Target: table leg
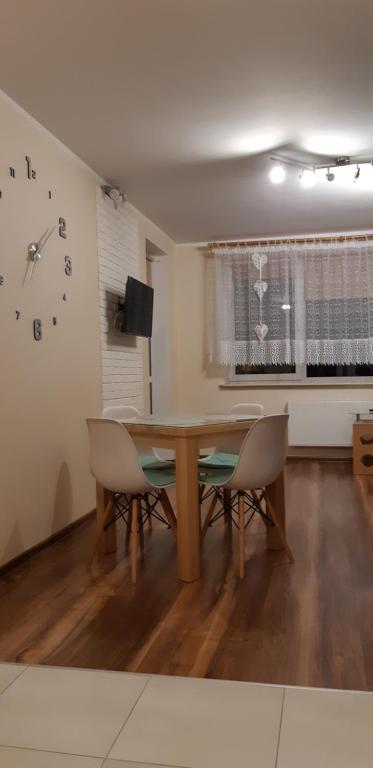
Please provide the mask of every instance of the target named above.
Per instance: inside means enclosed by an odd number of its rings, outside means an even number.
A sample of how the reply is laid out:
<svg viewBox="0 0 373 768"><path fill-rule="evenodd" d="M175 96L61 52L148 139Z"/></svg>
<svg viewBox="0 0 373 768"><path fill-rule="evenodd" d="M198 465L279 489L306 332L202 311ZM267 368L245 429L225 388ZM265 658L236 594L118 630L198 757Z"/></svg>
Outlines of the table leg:
<svg viewBox="0 0 373 768"><path fill-rule="evenodd" d="M277 520L286 536L286 520L285 497L285 493L284 472L282 472L274 482L266 489L271 502L276 512ZM279 550L283 548L279 535L275 527L267 526L267 548L271 550Z"/></svg>
<svg viewBox="0 0 373 768"><path fill-rule="evenodd" d="M97 530L101 528L101 522L112 493L97 483L96 484L96 528ZM98 545L98 550L102 553L108 553L116 550L116 530L115 523L108 528L108 530L103 532Z"/></svg>
<svg viewBox="0 0 373 768"><path fill-rule="evenodd" d="M201 541L198 478L198 441L193 438L181 437L176 439L176 496L177 518L177 548L178 576L182 581L191 582L196 580L200 577L201 563Z"/></svg>

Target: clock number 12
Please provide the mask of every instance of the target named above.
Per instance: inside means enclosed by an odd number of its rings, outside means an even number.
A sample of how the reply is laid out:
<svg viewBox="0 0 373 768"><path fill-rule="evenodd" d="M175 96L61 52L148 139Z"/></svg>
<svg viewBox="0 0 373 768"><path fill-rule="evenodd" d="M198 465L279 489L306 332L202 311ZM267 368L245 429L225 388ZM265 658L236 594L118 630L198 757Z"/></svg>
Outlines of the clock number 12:
<svg viewBox="0 0 373 768"><path fill-rule="evenodd" d="M36 172L32 167L31 158L28 156L25 157L27 169L27 178L31 180L35 180L36 178Z"/></svg>
<svg viewBox="0 0 373 768"><path fill-rule="evenodd" d="M65 239L67 238L66 229L66 221L64 218L60 217L59 220L59 236Z"/></svg>

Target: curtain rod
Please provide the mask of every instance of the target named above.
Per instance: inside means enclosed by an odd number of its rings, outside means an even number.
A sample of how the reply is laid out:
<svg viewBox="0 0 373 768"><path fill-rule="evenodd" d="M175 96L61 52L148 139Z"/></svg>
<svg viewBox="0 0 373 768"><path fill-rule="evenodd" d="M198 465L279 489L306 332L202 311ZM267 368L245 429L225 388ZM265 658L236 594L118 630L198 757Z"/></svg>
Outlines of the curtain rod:
<svg viewBox="0 0 373 768"><path fill-rule="evenodd" d="M303 244L310 243L310 244L323 242L328 243L362 240L373 240L373 234L369 234L361 235L340 235L333 237L322 237L288 238L252 240L244 241L210 242L200 248L199 250L206 251L216 250L220 248L252 247L276 245L287 244Z"/></svg>

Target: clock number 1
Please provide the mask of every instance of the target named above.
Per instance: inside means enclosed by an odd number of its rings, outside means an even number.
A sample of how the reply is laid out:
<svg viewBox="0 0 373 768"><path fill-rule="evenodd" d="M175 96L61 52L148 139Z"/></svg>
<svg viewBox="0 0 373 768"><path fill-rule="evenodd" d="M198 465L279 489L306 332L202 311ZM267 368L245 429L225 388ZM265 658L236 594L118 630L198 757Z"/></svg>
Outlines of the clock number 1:
<svg viewBox="0 0 373 768"><path fill-rule="evenodd" d="M60 217L59 220L59 236L65 239L66 239L67 236L66 231L66 221L64 218Z"/></svg>

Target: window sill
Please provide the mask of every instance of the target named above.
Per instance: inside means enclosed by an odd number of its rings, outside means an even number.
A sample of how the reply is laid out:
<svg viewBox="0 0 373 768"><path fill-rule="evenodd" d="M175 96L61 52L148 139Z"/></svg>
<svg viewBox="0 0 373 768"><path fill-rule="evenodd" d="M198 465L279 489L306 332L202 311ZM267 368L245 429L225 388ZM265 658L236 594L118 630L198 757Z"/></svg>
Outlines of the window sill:
<svg viewBox="0 0 373 768"><path fill-rule="evenodd" d="M259 382L246 380L245 382L239 382L227 381L219 385L219 389L293 389L304 389L325 389L329 388L350 389L366 389L373 388L373 381L369 382L365 381L347 382L335 381L325 381L320 383L313 381L306 382L302 381L275 381L267 382L263 381Z"/></svg>

